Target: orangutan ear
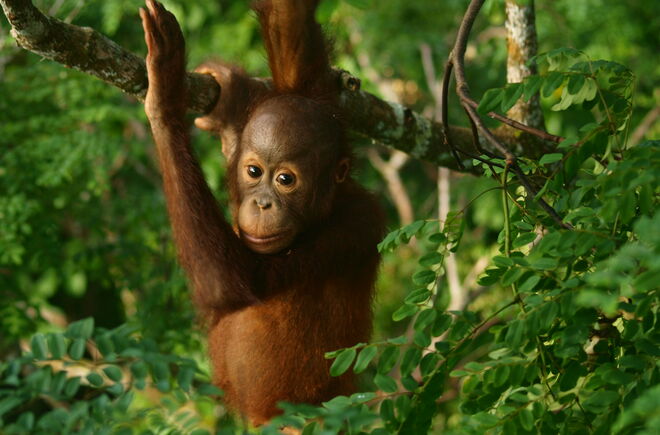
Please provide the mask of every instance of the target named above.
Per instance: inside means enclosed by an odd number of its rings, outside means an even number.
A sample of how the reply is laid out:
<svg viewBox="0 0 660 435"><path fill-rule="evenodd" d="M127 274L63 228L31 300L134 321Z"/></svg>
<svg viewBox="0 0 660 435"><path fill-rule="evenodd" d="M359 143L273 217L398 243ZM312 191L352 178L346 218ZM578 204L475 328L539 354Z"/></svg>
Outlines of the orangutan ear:
<svg viewBox="0 0 660 435"><path fill-rule="evenodd" d="M335 180L337 184L341 183L347 179L350 169L350 158L343 158L338 163L335 175Z"/></svg>

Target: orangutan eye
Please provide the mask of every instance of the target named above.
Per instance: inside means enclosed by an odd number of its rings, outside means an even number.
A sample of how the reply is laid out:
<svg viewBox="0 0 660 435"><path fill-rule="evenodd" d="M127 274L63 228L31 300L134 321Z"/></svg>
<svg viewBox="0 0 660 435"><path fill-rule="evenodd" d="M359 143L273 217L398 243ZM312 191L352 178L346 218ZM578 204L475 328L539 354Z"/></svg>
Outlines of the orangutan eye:
<svg viewBox="0 0 660 435"><path fill-rule="evenodd" d="M277 176L276 181L280 184L284 186L288 186L292 185L295 181L295 177L291 174L287 173L282 173Z"/></svg>
<svg viewBox="0 0 660 435"><path fill-rule="evenodd" d="M263 171L258 166L250 165L247 168L247 172L250 177L255 179L260 177L263 173Z"/></svg>

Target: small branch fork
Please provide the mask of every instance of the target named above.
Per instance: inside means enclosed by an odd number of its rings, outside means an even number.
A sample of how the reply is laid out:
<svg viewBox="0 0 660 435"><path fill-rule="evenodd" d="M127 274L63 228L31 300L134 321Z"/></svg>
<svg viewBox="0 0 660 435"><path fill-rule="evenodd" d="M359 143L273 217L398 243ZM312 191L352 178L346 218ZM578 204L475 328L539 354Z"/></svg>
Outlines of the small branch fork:
<svg viewBox="0 0 660 435"><path fill-rule="evenodd" d="M499 114L492 111L487 113L488 116L514 128L525 132L551 142L558 143L562 142L565 138L561 136L553 135L543 130L528 126L522 123ZM475 109L478 107L478 103L470 98L465 101Z"/></svg>
<svg viewBox="0 0 660 435"><path fill-rule="evenodd" d="M467 114L472 126L475 147L481 152L481 148L479 144L479 134L493 146L501 155L505 161L507 169L515 173L530 196L533 198L538 194L517 163L517 158L486 126L476 110L478 103L471 98L468 84L465 75L464 60L468 37L477 16L485 0L471 0L460 26L455 44L450 54L443 78L443 88L441 110L442 125L447 125L447 94L452 69L455 73L456 87L456 92L464 109ZM562 138L551 135L546 132L527 126L497 114L491 113L490 116L516 128L546 140L560 142ZM573 229L570 224L564 223L556 211L542 198L537 198L539 205L559 226L568 229ZM452 151L457 150L452 144L449 136L445 134L445 140Z"/></svg>

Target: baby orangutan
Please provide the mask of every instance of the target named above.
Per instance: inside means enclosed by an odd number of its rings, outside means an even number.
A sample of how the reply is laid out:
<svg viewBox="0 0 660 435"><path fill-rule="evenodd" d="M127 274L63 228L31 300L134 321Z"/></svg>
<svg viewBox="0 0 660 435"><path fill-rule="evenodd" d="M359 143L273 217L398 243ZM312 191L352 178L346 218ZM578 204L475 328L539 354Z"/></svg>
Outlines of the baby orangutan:
<svg viewBox="0 0 660 435"><path fill-rule="evenodd" d="M198 70L212 75L221 86L221 96L212 113L196 120L196 126L219 134L228 164L227 177L233 226L226 221L208 186L192 150L185 120L186 100L184 39L175 18L158 2L147 0L147 8L140 10L148 50L147 63L149 86L145 106L158 152L168 210L178 255L193 288L193 300L209 327L208 337L215 382L225 391L227 403L257 426L279 414L278 401L315 404L354 390L351 375L331 377L324 353L368 340L371 322L371 304L379 257L376 247L383 233L383 216L375 199L351 179L349 172L351 155L336 104L339 88L330 68L326 43L314 16L318 0L273 0L256 3L273 79L272 87L247 76L236 67L208 63Z"/></svg>

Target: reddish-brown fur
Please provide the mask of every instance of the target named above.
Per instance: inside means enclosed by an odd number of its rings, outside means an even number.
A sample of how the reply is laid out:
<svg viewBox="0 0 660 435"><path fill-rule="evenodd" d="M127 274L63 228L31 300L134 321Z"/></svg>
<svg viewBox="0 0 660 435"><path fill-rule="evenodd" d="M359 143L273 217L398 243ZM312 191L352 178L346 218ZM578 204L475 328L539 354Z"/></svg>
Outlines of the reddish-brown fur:
<svg viewBox="0 0 660 435"><path fill-rule="evenodd" d="M205 64L199 70L213 75L223 88L219 103L210 115L196 120L196 126L220 134L227 159L234 228L224 220L191 149L185 121L184 44L176 19L159 4L150 0L141 14L149 53L147 59L150 86L145 105L157 147L169 213L179 257L193 287L193 299L209 325L209 350L214 369L214 380L225 391L228 403L255 424L262 424L278 413L278 401L317 403L354 390L350 374L333 379L324 353L369 339L372 295L379 258L376 247L383 230L382 214L375 200L345 174L349 153L333 102L338 93L330 72L326 46L314 16L317 0L270 0L257 5L273 77L274 91L235 68L220 64ZM295 230L286 247L251 244L245 226L267 233L275 227ZM268 180L269 159L291 168L298 183L288 190ZM263 178L245 178L246 156L255 155L264 172ZM254 201L264 195L273 199L273 206L256 208Z"/></svg>

